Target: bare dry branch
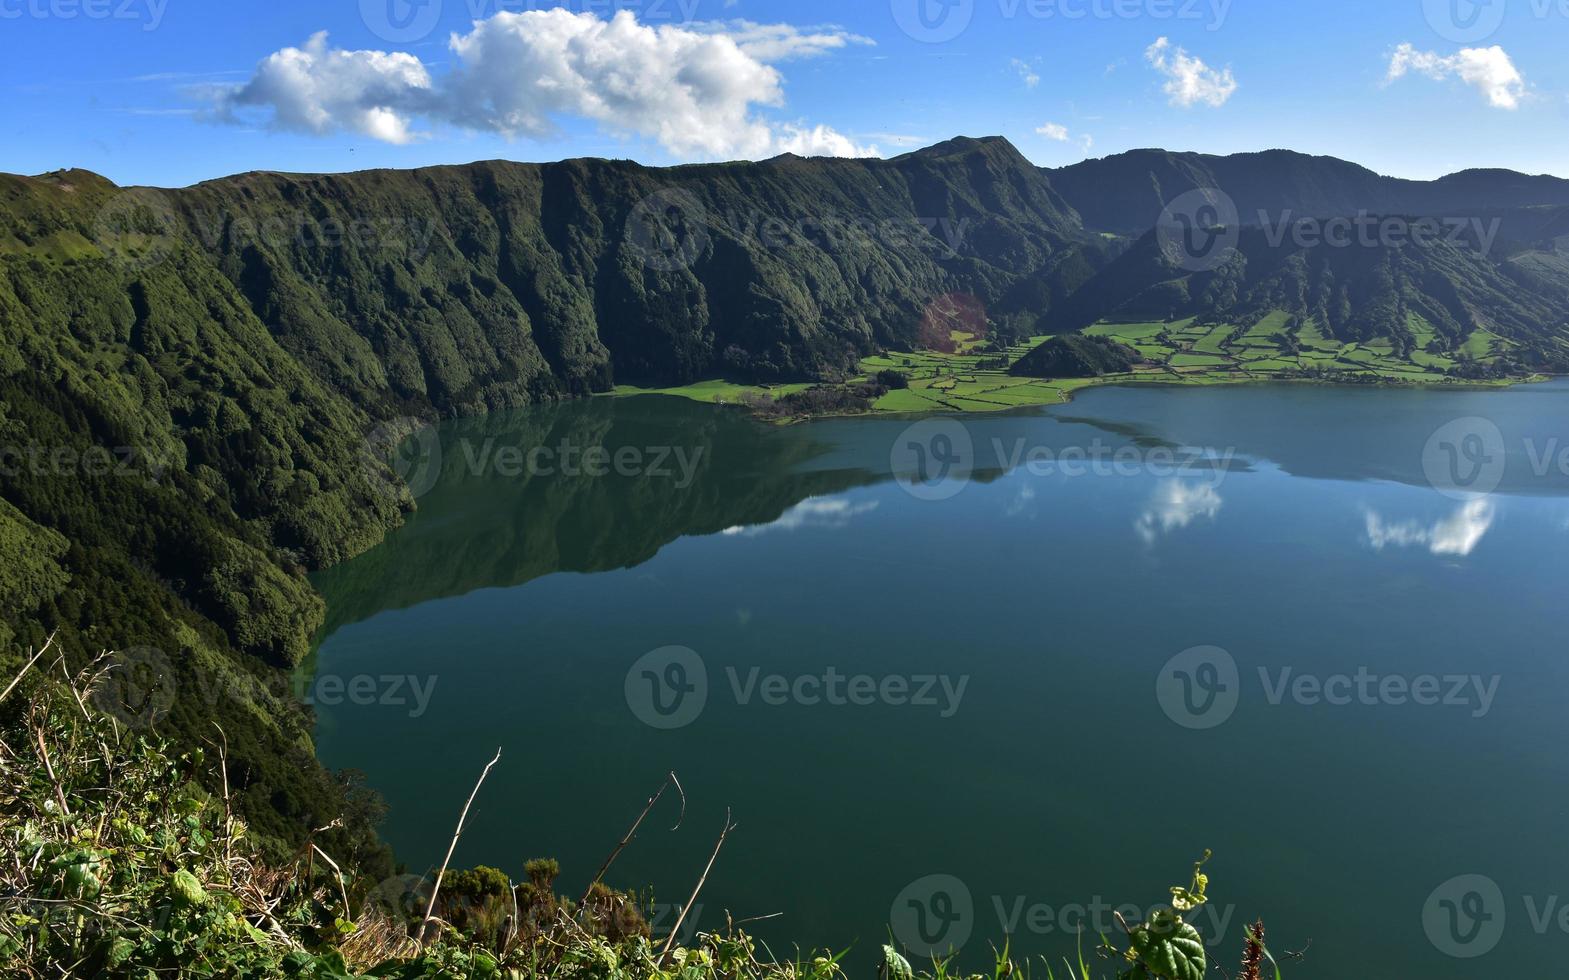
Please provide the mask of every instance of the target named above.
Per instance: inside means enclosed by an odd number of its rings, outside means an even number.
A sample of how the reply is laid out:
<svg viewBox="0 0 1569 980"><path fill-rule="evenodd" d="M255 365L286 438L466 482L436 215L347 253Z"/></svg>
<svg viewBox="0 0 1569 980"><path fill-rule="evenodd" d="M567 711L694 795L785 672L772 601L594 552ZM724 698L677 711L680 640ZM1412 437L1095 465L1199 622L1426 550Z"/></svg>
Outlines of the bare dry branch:
<svg viewBox="0 0 1569 980"><path fill-rule="evenodd" d="M56 635L52 634L39 650L33 656L0 695L0 703L14 690L34 664L50 647L54 641Z"/></svg>
<svg viewBox="0 0 1569 980"><path fill-rule="evenodd" d="M673 946L686 917L705 883L730 832L736 828L731 818L731 811L727 809L725 822L715 847L698 881L669 934L659 956L659 961L663 962Z"/></svg>
<svg viewBox="0 0 1569 980"><path fill-rule="evenodd" d="M626 834L600 867L598 871L585 889L579 905L586 904L594 886L600 882L612 864L634 837L639 827L667 788L673 783L681 797L681 814L672 830L678 829L684 817L685 807L685 795L673 770L649 800Z"/></svg>
<svg viewBox="0 0 1569 980"><path fill-rule="evenodd" d="M499 761L502 752L499 746L495 756L484 768L460 815L459 821L440 870L434 883L425 915L421 922L416 939L423 945L428 926L434 915L435 907L441 884L462 832L463 825L480 788L491 770Z"/></svg>

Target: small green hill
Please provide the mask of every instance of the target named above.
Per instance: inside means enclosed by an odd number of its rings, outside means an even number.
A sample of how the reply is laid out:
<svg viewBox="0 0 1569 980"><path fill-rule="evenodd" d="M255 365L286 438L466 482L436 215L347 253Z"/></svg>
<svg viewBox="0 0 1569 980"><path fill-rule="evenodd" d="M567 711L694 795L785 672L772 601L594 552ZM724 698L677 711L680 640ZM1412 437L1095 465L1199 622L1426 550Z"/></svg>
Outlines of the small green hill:
<svg viewBox="0 0 1569 980"><path fill-rule="evenodd" d="M1035 348L1011 367L1010 374L1039 378L1085 378L1128 372L1141 358L1137 350L1106 337L1086 336L1078 333L1055 337Z"/></svg>

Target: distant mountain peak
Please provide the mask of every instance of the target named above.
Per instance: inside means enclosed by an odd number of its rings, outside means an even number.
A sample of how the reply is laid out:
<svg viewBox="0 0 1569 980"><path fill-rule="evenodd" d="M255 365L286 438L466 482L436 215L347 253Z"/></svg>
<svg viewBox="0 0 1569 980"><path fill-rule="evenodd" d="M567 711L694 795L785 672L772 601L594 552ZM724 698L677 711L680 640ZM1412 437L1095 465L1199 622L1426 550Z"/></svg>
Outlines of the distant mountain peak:
<svg viewBox="0 0 1569 980"><path fill-rule="evenodd" d="M909 153L895 159L916 157L939 158L963 155L979 151L999 151L1023 158L1012 142L1003 136L988 136L980 137L958 136Z"/></svg>

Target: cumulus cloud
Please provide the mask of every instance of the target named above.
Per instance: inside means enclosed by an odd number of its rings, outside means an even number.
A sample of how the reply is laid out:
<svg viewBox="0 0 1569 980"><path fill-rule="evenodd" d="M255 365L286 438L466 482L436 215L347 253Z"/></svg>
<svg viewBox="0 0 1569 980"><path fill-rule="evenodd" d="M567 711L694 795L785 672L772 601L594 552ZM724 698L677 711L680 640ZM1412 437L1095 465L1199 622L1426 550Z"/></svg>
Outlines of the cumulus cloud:
<svg viewBox="0 0 1569 980"><path fill-rule="evenodd" d="M1430 525L1422 525L1415 521L1389 522L1372 510L1365 511L1366 536L1371 547L1380 551L1387 547L1425 547L1434 555L1463 557L1471 554L1490 529L1496 516L1496 507L1484 497L1466 502L1450 515Z"/></svg>
<svg viewBox="0 0 1569 980"><path fill-rule="evenodd" d="M772 123L757 110L784 106L783 77L773 62L818 55L865 39L841 31L736 22L692 28L643 25L627 10L607 19L557 8L497 14L450 38L453 69L436 79L413 54L332 49L325 33L314 35L302 48L287 48L264 59L249 82L222 93L216 100L220 117L236 122L247 110L268 114L274 128L318 134L346 131L400 144L430 134L417 128L420 120L515 138L550 136L563 116L588 119L615 133L652 138L675 155L758 158L784 152L847 156L876 155L876 147L863 146L825 126Z"/></svg>
<svg viewBox="0 0 1569 980"><path fill-rule="evenodd" d="M393 143L408 143L412 138L407 115L414 106L432 98L432 80L422 63L410 54L373 51L351 51L329 48L326 32L316 33L301 48L285 48L262 60L249 83L225 96L220 104L226 118L239 108L270 106L277 128L323 135L341 129Z"/></svg>
<svg viewBox="0 0 1569 980"><path fill-rule="evenodd" d="M1218 70L1210 68L1201 59L1191 56L1181 47L1173 47L1168 37L1160 37L1145 52L1149 64L1167 79L1163 87L1172 105L1187 108L1201 103L1214 107L1223 106L1237 90L1238 85L1230 69Z"/></svg>
<svg viewBox="0 0 1569 980"><path fill-rule="evenodd" d="M1492 107L1511 110L1518 108L1526 92L1525 80L1503 48L1497 45L1487 48L1468 48L1448 57L1429 51L1419 51L1411 43L1403 43L1392 53L1385 84L1401 79L1413 71L1439 81L1454 77L1479 90Z"/></svg>

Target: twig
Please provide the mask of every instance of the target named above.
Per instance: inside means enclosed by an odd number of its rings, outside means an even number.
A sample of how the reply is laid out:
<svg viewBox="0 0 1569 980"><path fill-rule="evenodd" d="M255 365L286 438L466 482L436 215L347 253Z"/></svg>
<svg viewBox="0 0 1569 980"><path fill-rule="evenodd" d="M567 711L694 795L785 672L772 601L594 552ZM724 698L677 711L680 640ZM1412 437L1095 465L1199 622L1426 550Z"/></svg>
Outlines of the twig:
<svg viewBox="0 0 1569 980"><path fill-rule="evenodd" d="M343 916L346 920L350 915L350 908L344 884L344 877L340 867L329 855L312 842L310 847L318 854L333 868L340 889L340 893L343 903Z"/></svg>
<svg viewBox="0 0 1569 980"><path fill-rule="evenodd" d="M492 768L498 763L502 752L499 746L496 755L486 766L482 772L462 811L454 834L445 857L434 884L425 915L421 922L416 940L422 945L429 924L434 915L434 910L443 878L456 847L469 810L479 790Z"/></svg>
<svg viewBox="0 0 1569 980"><path fill-rule="evenodd" d="M70 817L71 813L66 801L59 781L49 759L42 728L36 728L35 733L41 758L54 789L57 801L64 817Z"/></svg>
<svg viewBox="0 0 1569 980"><path fill-rule="evenodd" d="M226 763L227 740L226 734L220 725L214 720L213 725L220 733L221 743L218 747L225 809L225 852L226 866L232 863L233 821L233 817Z"/></svg>
<svg viewBox="0 0 1569 980"><path fill-rule="evenodd" d="M520 911L517 900L517 887L512 884L509 877L509 885L508 892L512 905L511 927L503 944L503 953L509 951L515 941L521 922Z"/></svg>
<svg viewBox="0 0 1569 980"><path fill-rule="evenodd" d="M728 835L735 827L731 819L731 811L727 809L725 823L714 849L704 870L671 930L661 951L659 958L661 962L667 957L678 935L688 913L695 902L711 870Z"/></svg>
<svg viewBox="0 0 1569 980"><path fill-rule="evenodd" d="M76 681L71 674L68 666L65 661L64 652L60 651L56 661L66 682L66 687L78 705L84 719L90 722L91 717L77 688Z"/></svg>
<svg viewBox="0 0 1569 980"><path fill-rule="evenodd" d="M671 771L656 793L647 802L645 807L621 841L603 863L585 890L579 902L580 907L586 904L594 886L601 881L609 868L633 838L642 823L669 785L674 783L681 798L681 813L672 831L678 829L684 817L686 802L683 790L675 773Z"/></svg>
<svg viewBox="0 0 1569 980"><path fill-rule="evenodd" d="M33 665L54 642L55 634L51 634L47 641L33 656L0 695L0 701L4 700L17 686L28 671Z"/></svg>

